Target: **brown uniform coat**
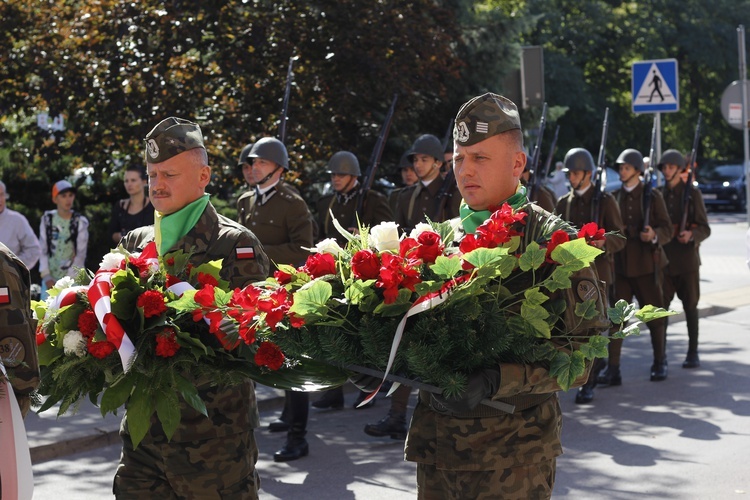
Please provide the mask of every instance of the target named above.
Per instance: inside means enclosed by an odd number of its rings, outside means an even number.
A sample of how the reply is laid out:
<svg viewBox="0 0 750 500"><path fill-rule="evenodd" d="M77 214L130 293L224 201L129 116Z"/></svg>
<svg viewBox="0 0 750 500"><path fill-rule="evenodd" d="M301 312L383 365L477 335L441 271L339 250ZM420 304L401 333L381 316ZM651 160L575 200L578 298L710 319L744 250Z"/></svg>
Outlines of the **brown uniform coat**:
<svg viewBox="0 0 750 500"><path fill-rule="evenodd" d="M445 204L445 208L439 215L437 213L440 202L438 195L442 186L445 181L439 176L426 187L421 181L412 186L403 189L398 195L396 207L395 220L403 232L409 233L419 222L426 222L427 218L435 222L441 222L458 216L461 200L461 196L455 184L448 191L448 199Z"/></svg>
<svg viewBox="0 0 750 500"><path fill-rule="evenodd" d="M355 214L357 202L357 196L344 203L340 203L335 194L330 194L319 199L317 203L318 224L320 232L319 239L334 238L342 245L346 242L345 238L337 231L332 222L329 211L333 212L335 219L345 228L356 227L357 221ZM386 196L376 191L370 190L366 193L363 205L363 212L359 218L359 224L370 227L386 221L393 221L393 215Z"/></svg>
<svg viewBox="0 0 750 500"><path fill-rule="evenodd" d="M701 193L696 188L691 189L688 207L688 214L686 228L693 232L693 240L687 244L680 243L676 238L683 215L683 199L685 187L684 182L680 181L672 190L666 185L658 188L663 195L667 210L675 229L675 237L663 246L670 264L665 271L669 275L678 275L690 272L697 272L701 263L698 250L700 243L710 236L711 232L708 222L706 212Z"/></svg>

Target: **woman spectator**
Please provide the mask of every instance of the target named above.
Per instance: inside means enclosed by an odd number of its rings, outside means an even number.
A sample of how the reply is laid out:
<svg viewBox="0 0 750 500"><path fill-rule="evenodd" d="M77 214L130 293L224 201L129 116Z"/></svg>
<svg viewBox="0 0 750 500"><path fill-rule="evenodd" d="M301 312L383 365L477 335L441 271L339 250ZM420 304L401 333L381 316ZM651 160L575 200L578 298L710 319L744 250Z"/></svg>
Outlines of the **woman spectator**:
<svg viewBox="0 0 750 500"><path fill-rule="evenodd" d="M154 224L154 209L147 195L147 177L144 168L135 164L126 168L123 181L128 197L120 200L113 205L109 226L109 232L114 243L119 243L120 239L133 229L144 226Z"/></svg>

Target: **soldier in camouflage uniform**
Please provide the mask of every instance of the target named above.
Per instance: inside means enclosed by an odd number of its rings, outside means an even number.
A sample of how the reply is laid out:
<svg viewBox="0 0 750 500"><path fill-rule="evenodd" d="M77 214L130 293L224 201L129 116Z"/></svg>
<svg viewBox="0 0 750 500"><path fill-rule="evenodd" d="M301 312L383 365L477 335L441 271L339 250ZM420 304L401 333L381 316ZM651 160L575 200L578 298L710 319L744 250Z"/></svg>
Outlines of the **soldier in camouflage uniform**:
<svg viewBox="0 0 750 500"><path fill-rule="evenodd" d="M688 211L684 230L680 231L680 225L683 218L684 206L683 202L686 186L680 175L686 168L685 157L678 150L670 149L663 154L658 163L658 169L663 173L666 183L660 188L670 217L675 227L674 238L663 247L669 262L664 274L664 305L668 308L676 293L682 302L687 325L689 343L686 358L682 364L683 368L696 368L700 366L698 351L698 303L700 295L699 267L701 263L698 249L701 242L710 236L710 229L702 196L699 190L691 187L687 207Z"/></svg>
<svg viewBox="0 0 750 500"><path fill-rule="evenodd" d="M413 186L405 189L399 193L396 203L395 219L402 231L408 234L418 223L423 222L428 218L433 221L443 221L457 216L461 198L454 183L443 186L447 182L439 175L444 156L444 151L439 139L433 135L425 134L416 139L409 152L408 156L420 181Z"/></svg>
<svg viewBox="0 0 750 500"><path fill-rule="evenodd" d="M167 498L208 498L258 499L259 478L255 466L258 456L254 430L259 424L255 393L251 380L235 386L199 385L199 392L206 405L207 417L181 400L181 421L171 440L167 439L157 420L153 418L151 428L137 449L133 449L125 413L120 432L123 442L123 451L115 478L113 491L118 499ZM210 181L211 174L200 126L183 119L171 117L160 122L146 137L146 157L150 196L156 210L155 225L132 230L121 242L126 249L136 252L155 240L160 255L180 250L191 254L190 263L195 266L214 260L223 259L220 275L234 288L241 288L268 275L269 262L258 239L247 229L217 213L204 189ZM208 326L196 323L196 329Z"/></svg>
<svg viewBox="0 0 750 500"><path fill-rule="evenodd" d="M39 370L35 337L36 321L32 316L30 301L30 278L29 271L20 259L4 244L0 242L0 360L7 371L9 380L23 416L25 417L30 408L30 394L39 386Z"/></svg>
<svg viewBox="0 0 750 500"><path fill-rule="evenodd" d="M332 155L328 163L327 171L331 176L331 183L334 193L321 197L317 203L318 225L320 229L319 239L334 238L344 247L347 239L337 231L332 221L331 214L344 227L353 232L357 230L357 224L369 227L394 219L385 195L371 189L365 193L361 213L357 213L358 199L362 188L357 179L362 175L358 159L352 152L340 151ZM333 408L338 409L343 407L344 401L343 389L339 387L326 391L321 398L313 402L311 406L322 409ZM354 404L355 409L369 395L361 390ZM365 406L370 407L374 405L374 398Z"/></svg>
<svg viewBox="0 0 750 500"><path fill-rule="evenodd" d="M584 148L573 148L565 155L563 171L567 176L572 189L557 202L556 213L565 220L580 228L587 223L594 222L607 232L604 240L595 240L590 243L605 252L596 259L595 263L599 277L607 286L608 291L612 288L614 281L614 254L624 248L626 240L623 235L624 227L617 202L609 193L600 193L601 198L597 204L594 203L595 189L592 180L596 167L591 153ZM578 405L592 402L598 373L605 363L597 358L588 382L578 390L575 401Z"/></svg>
<svg viewBox="0 0 750 500"><path fill-rule="evenodd" d="M237 203L239 222L252 230L261 242L272 264L303 265L310 252L304 248L313 247L314 221L306 203L296 191L282 180L283 173L289 167L287 150L282 142L275 138L266 137L257 141L252 147L247 158L252 161L250 168L254 187L240 197ZM269 430L276 432L287 431L287 443L273 455L276 462L295 460L309 454L308 444L305 439L309 405L309 393L286 390L284 409L280 418L269 425ZM276 266L272 266L269 275L273 274ZM243 170L249 168L246 162Z"/></svg>
<svg viewBox="0 0 750 500"><path fill-rule="evenodd" d="M525 499L550 498L554 482L556 457L562 453L560 438L562 415L556 392L561 389L545 364L504 363L470 375L464 397L448 399L422 391L410 425L405 448L406 460L417 462L418 498ZM543 224L551 215L535 205L529 205L519 181L526 161L519 115L515 104L500 95L488 93L471 100L460 109L455 121L454 135L455 145L454 170L462 198L461 213L464 229L470 233L488 217L492 208L507 202L516 207L527 206L529 225ZM595 269L591 266L571 276L574 286L564 294L568 311L573 310L576 302L584 301L573 290L585 288L596 298L600 315L589 322L584 322L575 332L583 337L597 334L608 325L603 316L604 304ZM515 405L515 412L511 414L478 404L485 397ZM586 381L590 367L587 362L586 372L572 384L576 388ZM564 320L570 331L579 319L570 314Z"/></svg>

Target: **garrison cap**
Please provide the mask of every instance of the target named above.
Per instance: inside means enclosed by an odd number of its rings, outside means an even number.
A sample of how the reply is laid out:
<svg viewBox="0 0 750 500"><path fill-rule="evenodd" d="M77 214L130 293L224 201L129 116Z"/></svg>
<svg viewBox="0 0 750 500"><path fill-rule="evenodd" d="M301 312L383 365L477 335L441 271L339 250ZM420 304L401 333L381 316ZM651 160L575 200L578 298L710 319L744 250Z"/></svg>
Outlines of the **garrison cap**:
<svg viewBox="0 0 750 500"><path fill-rule="evenodd" d="M196 123L180 118L170 117L163 120L152 129L145 138L146 146L146 163L160 163L186 151L197 148L205 148L200 127Z"/></svg>
<svg viewBox="0 0 750 500"><path fill-rule="evenodd" d="M468 146L478 143L493 136L501 134L510 130L521 129L520 117L516 105L505 97L492 93L487 93L470 100L461 107L455 119L453 138L459 145Z"/></svg>

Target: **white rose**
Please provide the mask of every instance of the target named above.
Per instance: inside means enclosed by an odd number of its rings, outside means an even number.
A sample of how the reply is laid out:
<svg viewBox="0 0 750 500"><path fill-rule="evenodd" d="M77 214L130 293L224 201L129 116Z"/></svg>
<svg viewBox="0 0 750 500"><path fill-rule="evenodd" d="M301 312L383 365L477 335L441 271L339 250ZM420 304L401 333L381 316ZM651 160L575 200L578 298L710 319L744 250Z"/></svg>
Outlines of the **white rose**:
<svg viewBox="0 0 750 500"><path fill-rule="evenodd" d="M412 230L409 236L410 238L417 239L420 234L424 232L436 232L430 224L420 222L416 224L415 228Z"/></svg>
<svg viewBox="0 0 750 500"><path fill-rule="evenodd" d="M115 270L120 269L121 265L125 258L125 256L119 253L109 253L104 256L99 267L102 270Z"/></svg>
<svg viewBox="0 0 750 500"><path fill-rule="evenodd" d="M82 358L86 353L86 344L83 335L80 331L71 330L64 336L63 341L64 353L68 355L75 355Z"/></svg>
<svg viewBox="0 0 750 500"><path fill-rule="evenodd" d="M73 286L74 286L74 282L73 278L68 276L65 276L61 278L55 283L54 288L58 289L59 290L64 290Z"/></svg>
<svg viewBox="0 0 750 500"><path fill-rule="evenodd" d="M379 252L388 251L398 252L399 248L399 240L398 225L394 222L384 222L375 226L370 229L370 242Z"/></svg>
<svg viewBox="0 0 750 500"><path fill-rule="evenodd" d="M314 246L316 247L310 250L316 253L328 253L334 256L338 257L343 250L338 243L334 238L328 238L321 241Z"/></svg>

